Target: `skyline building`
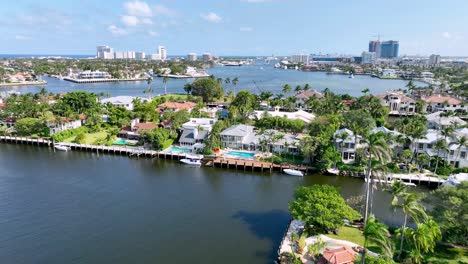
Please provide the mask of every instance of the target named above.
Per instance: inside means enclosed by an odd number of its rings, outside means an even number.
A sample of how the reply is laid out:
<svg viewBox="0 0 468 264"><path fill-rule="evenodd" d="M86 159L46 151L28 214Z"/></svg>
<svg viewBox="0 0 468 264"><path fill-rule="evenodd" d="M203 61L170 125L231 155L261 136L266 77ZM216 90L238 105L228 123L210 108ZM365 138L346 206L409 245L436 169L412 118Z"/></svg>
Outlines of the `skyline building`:
<svg viewBox="0 0 468 264"><path fill-rule="evenodd" d="M440 55L432 54L431 56L430 54L429 60L429 64L432 65L439 65L441 62L441 57Z"/></svg>
<svg viewBox="0 0 468 264"><path fill-rule="evenodd" d="M399 54L399 43L398 41L388 40L390 41L385 41L381 42L381 46L380 57L383 58L397 58Z"/></svg>
<svg viewBox="0 0 468 264"><path fill-rule="evenodd" d="M101 59L113 59L114 57L114 53L113 49L106 45L99 45L101 46L97 46L96 58Z"/></svg>
<svg viewBox="0 0 468 264"><path fill-rule="evenodd" d="M187 56L187 61L196 61L197 59L197 54L195 53L188 53Z"/></svg>
<svg viewBox="0 0 468 264"><path fill-rule="evenodd" d="M302 64L307 65L309 64L309 60L310 56L306 54L296 54L291 56L291 62L296 63L304 63Z"/></svg>
<svg viewBox="0 0 468 264"><path fill-rule="evenodd" d="M376 56L376 52L368 52L364 51L363 53L362 51L361 62L363 64L373 64L375 62Z"/></svg>
<svg viewBox="0 0 468 264"><path fill-rule="evenodd" d="M145 59L145 57L146 57L144 52L135 52L135 59L139 59L140 60Z"/></svg>
<svg viewBox="0 0 468 264"><path fill-rule="evenodd" d="M165 46L159 45L158 48L158 53L160 56L160 60L165 61L167 58L167 51Z"/></svg>
<svg viewBox="0 0 468 264"><path fill-rule="evenodd" d="M377 58L380 57L381 53L381 41L379 40L375 40L377 41L369 41L368 53L369 52L374 52Z"/></svg>
<svg viewBox="0 0 468 264"><path fill-rule="evenodd" d="M209 53L204 53L202 56L203 63L204 62L208 62L212 60L213 58L211 54Z"/></svg>

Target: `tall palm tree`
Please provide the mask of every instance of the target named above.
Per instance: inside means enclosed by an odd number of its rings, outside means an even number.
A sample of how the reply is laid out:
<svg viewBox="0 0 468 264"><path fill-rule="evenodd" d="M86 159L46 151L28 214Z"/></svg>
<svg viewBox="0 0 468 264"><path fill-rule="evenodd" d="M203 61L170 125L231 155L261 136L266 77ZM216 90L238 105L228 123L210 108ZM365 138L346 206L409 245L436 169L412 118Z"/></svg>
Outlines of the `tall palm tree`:
<svg viewBox="0 0 468 264"><path fill-rule="evenodd" d="M462 136L457 138L452 142L448 145L453 145L457 146L457 154L455 159L455 163L460 157L461 149L464 148L468 148L468 139L466 136Z"/></svg>
<svg viewBox="0 0 468 264"><path fill-rule="evenodd" d="M238 82L239 82L238 77L234 77L236 78L232 79L232 83L234 86L234 93L236 93L236 89Z"/></svg>
<svg viewBox="0 0 468 264"><path fill-rule="evenodd" d="M365 259L366 249L368 247L368 243L372 243L380 248L385 256L390 257L393 255L393 244L390 238L390 234L386 225L376 220L375 216L372 213L367 220L363 234L365 239L364 246L363 259Z"/></svg>
<svg viewBox="0 0 468 264"><path fill-rule="evenodd" d="M294 90L296 93L300 92L302 89L303 88L299 85L297 85Z"/></svg>
<svg viewBox="0 0 468 264"><path fill-rule="evenodd" d="M406 86L406 87L410 93L411 94L413 94L413 90L414 91L416 87L412 80L410 80Z"/></svg>
<svg viewBox="0 0 468 264"><path fill-rule="evenodd" d="M169 78L166 74L163 78L163 81L165 94L167 94L167 83L169 79Z"/></svg>
<svg viewBox="0 0 468 264"><path fill-rule="evenodd" d="M223 81L227 84L230 84L231 83L231 79L228 77Z"/></svg>
<svg viewBox="0 0 468 264"><path fill-rule="evenodd" d="M367 158L366 184L366 196L365 194L366 199L364 217L364 222L367 222L368 212L369 212L370 180L371 175L372 171L372 162L374 158L381 162L391 159L390 150L385 140L384 134L385 133L381 132L370 134L363 138L363 143L367 144L365 150L365 154Z"/></svg>
<svg viewBox="0 0 468 264"><path fill-rule="evenodd" d="M306 91L310 89L310 85L307 83L306 83L303 88L303 91Z"/></svg>
<svg viewBox="0 0 468 264"><path fill-rule="evenodd" d="M285 84L283 87L282 92L285 94L289 93L291 90L291 86L289 84Z"/></svg>
<svg viewBox="0 0 468 264"><path fill-rule="evenodd" d="M398 208L402 210L404 215L404 219L401 231L400 240L400 246L398 258L400 258L403 251L404 240L405 236L405 232L407 224L408 216L412 218L414 222L419 223L423 221L427 218L424 207L420 203L421 197L416 193L405 193L402 197L401 203L395 204L393 208Z"/></svg>
<svg viewBox="0 0 468 264"><path fill-rule="evenodd" d="M221 85L223 81L223 79L218 77L217 79L216 77L216 82Z"/></svg>
<svg viewBox="0 0 468 264"><path fill-rule="evenodd" d="M436 149L437 150L436 163L434 171L434 174L437 174L437 171L440 158L440 153L441 151L446 152L448 151L448 148L447 143L445 139L439 138L434 145L434 149Z"/></svg>

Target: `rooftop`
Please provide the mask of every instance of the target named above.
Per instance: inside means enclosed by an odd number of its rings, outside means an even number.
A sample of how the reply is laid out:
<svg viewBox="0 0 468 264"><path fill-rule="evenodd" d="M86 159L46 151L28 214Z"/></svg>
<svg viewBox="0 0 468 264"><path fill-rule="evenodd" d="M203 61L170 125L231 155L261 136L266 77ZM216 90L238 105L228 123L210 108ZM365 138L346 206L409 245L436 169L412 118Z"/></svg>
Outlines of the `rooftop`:
<svg viewBox="0 0 468 264"><path fill-rule="evenodd" d="M461 103L461 101L455 98L446 96L435 95L422 99L427 103L441 103L445 104L446 103L452 105L456 105Z"/></svg>

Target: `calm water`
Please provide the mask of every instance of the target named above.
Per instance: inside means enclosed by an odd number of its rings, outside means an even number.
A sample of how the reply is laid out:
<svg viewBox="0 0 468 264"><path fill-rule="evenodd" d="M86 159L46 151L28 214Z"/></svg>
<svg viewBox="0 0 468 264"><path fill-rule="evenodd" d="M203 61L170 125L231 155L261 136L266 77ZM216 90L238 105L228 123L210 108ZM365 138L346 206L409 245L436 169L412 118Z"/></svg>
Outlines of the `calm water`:
<svg viewBox="0 0 468 264"><path fill-rule="evenodd" d="M262 91L271 91L274 93L280 93L284 84L290 84L293 88L297 85L303 85L307 83L314 89L321 90L328 88L332 91L338 93L348 93L354 96L362 95L361 91L367 87L374 94L382 93L387 90L398 89L404 89L407 82L400 80L382 80L368 76L357 76L353 79L349 79L347 75L329 75L323 72L306 72L291 70L276 69L269 65L263 65L259 64L236 67L217 67L206 70L208 73L224 79L228 77L232 79L238 76L239 82L235 88L232 84L223 84L226 91L237 91L245 89L255 93ZM147 81L133 82L105 83L89 84L78 84L46 77L44 78L48 83L45 88L50 92L59 93L80 90L84 90L97 93L104 93L114 95L121 95L144 96L143 92L148 86ZM170 79L167 84L167 89L169 93L184 93L183 89L184 83L194 81L191 79L180 80ZM151 85L155 94L164 94L164 86L161 78L156 78ZM0 86L0 91L5 90L13 90L21 92L38 92L41 87L27 87L1 88ZM424 85L419 82L415 82L416 85Z"/></svg>
<svg viewBox="0 0 468 264"><path fill-rule="evenodd" d="M190 168L171 161L144 159L130 159L126 157L80 152L54 152L49 149L30 146L0 144L0 258L2 263L207 263L272 263L290 216L287 211L287 204L292 198L294 189L300 185L322 184L326 183L341 187L344 197L362 192L363 180L342 177L308 176L302 178L276 174L262 174L210 168ZM376 197L376 214L388 223L397 223L398 219L388 207L390 197L385 193L378 193Z"/></svg>

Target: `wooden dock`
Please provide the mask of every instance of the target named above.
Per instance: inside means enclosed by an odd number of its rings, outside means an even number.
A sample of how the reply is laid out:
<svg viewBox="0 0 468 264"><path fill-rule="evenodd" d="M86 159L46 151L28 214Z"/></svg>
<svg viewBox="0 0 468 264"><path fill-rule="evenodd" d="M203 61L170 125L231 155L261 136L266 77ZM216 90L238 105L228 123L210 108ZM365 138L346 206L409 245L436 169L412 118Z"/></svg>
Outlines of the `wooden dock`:
<svg viewBox="0 0 468 264"><path fill-rule="evenodd" d="M309 168L304 166L297 166L286 164L274 164L270 162L258 161L256 160L238 159L219 157L215 157L214 159L207 162L206 166L221 168L234 169L238 170L263 172L282 171L285 169L294 169L302 171L306 173L309 172Z"/></svg>

